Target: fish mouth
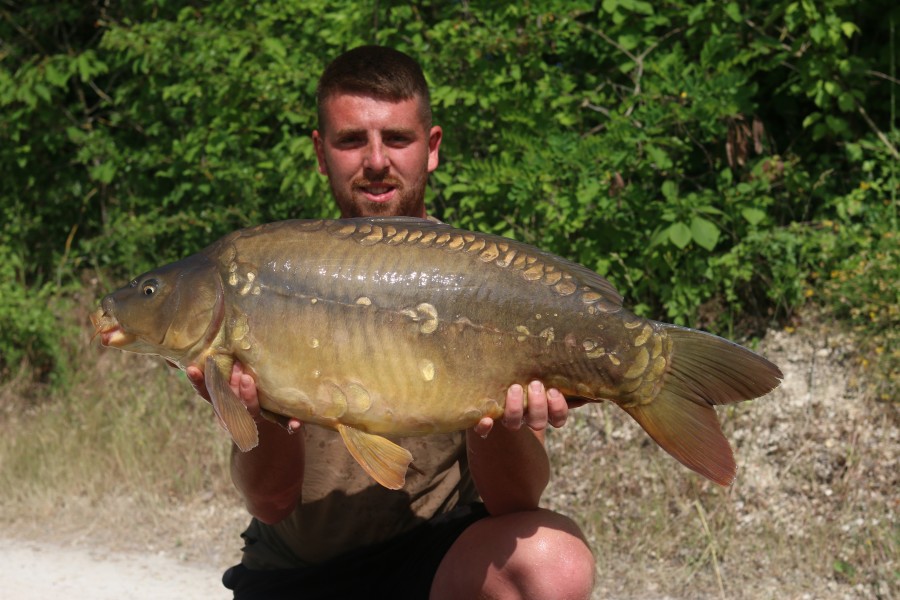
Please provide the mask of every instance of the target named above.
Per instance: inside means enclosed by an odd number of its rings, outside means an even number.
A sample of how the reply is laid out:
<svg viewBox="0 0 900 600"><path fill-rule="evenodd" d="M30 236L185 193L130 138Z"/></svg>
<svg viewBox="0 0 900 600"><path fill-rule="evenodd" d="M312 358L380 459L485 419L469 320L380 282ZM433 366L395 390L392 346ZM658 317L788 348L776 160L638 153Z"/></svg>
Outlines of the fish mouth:
<svg viewBox="0 0 900 600"><path fill-rule="evenodd" d="M94 335L92 336L91 341L99 336L101 345L108 347L122 347L134 341L134 336L125 332L120 325L115 317L106 312L101 308L90 315L90 319L95 329Z"/></svg>

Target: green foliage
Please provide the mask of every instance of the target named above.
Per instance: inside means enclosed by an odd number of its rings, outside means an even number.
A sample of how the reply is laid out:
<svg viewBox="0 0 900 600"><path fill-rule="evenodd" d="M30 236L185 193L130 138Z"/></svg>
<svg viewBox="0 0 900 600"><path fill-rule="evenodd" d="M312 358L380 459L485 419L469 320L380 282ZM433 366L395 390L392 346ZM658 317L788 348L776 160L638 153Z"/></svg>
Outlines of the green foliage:
<svg viewBox="0 0 900 600"><path fill-rule="evenodd" d="M323 66L340 51L364 43L390 44L419 58L432 85L435 119L445 130L442 161L428 194L433 213L458 225L513 236L582 263L611 278L640 314L721 330L783 319L811 298L836 307L838 314L851 319L825 272L856 273L853 285L874 290L885 273L845 262L896 240L897 137L892 110L897 86L893 29L900 9L886 1L866 3L808 1L653 3L640 0L419 3L321 1L188 3L166 0L107 4L95 0L46 6L18 4L0 14L0 158L5 166L0 191L4 219L2 313L13 324L0 332L1 369L27 360L52 365L57 359L37 331L53 331L51 316L40 312L89 269L109 288L145 268L195 251L230 229L280 218L335 216L326 181L317 173L309 134L315 127L314 88Z"/></svg>
<svg viewBox="0 0 900 600"><path fill-rule="evenodd" d="M8 244L0 243L0 319L4 324L3 332L0 336L0 380L5 379L24 363L28 363L38 377L43 378L55 375L62 377L66 376L68 357L60 338L62 333L71 333L71 328L63 329L60 325L57 315L64 311L65 303L56 302L54 284L48 283L28 288L22 285L20 276L24 270L21 255L15 254Z"/></svg>

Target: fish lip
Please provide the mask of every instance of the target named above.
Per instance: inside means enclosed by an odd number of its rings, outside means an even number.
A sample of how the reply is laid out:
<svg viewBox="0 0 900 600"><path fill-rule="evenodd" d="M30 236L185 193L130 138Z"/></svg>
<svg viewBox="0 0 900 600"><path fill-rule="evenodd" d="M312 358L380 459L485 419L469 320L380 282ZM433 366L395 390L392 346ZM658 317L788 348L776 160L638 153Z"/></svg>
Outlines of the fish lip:
<svg viewBox="0 0 900 600"><path fill-rule="evenodd" d="M127 334L120 326L116 325L112 327L98 332L100 335L100 339L101 345L108 347L122 347L127 345L135 339L135 336Z"/></svg>
<svg viewBox="0 0 900 600"><path fill-rule="evenodd" d="M116 318L100 308L89 316L95 330L92 340L99 335L101 345L108 347L121 347L133 341L134 336L126 333L118 322Z"/></svg>

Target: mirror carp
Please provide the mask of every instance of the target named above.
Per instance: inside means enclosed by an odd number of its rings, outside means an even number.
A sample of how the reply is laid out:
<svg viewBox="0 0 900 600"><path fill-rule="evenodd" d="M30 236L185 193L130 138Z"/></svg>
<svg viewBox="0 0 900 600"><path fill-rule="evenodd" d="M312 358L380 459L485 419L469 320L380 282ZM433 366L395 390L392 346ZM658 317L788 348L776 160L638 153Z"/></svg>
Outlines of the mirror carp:
<svg viewBox="0 0 900 600"><path fill-rule="evenodd" d="M501 417L508 386L537 379L560 390L569 400L610 401L622 408L665 450L689 468L719 484L730 485L737 470L730 446L721 431L714 406L760 397L778 386L783 374L775 365L748 349L714 335L638 317L623 307L622 297L609 282L591 270L523 243L420 219L389 217L334 220L295 220L270 223L233 232L194 255L143 274L104 298L91 318L102 345L165 358L182 368L194 364L203 370L214 409L241 451L250 451L259 441L255 422L228 384L235 359L256 381L261 406L267 416L283 420L290 417L338 431L351 454L376 481L390 489L402 488L412 455L387 437L414 436L472 428L483 416Z"/></svg>

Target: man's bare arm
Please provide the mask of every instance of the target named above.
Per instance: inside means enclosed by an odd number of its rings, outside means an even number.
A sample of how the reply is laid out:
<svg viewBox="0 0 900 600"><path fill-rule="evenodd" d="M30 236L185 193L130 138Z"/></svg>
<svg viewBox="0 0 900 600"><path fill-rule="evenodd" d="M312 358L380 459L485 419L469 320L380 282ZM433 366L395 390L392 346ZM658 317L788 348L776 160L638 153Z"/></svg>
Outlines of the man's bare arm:
<svg viewBox="0 0 900 600"><path fill-rule="evenodd" d="M564 397L555 388L548 392L540 382L534 381L529 386L526 409L524 389L516 384L508 389L503 423L497 425L486 419L467 432L467 446L470 469L477 488L489 512L495 516L508 513L538 508L541 496L549 481L550 467L544 444L544 429L549 425L562 426L567 418L568 406Z"/></svg>
<svg viewBox="0 0 900 600"><path fill-rule="evenodd" d="M236 446L232 446L231 475L235 486L244 499L248 512L261 521L272 524L282 520L292 512L301 497L305 460L305 449L302 435L294 435L284 428L262 417L255 382L251 376L244 372L240 362L235 362L230 383L232 389L244 404L256 423L259 433L259 445L248 452L241 452ZM187 367L187 376L200 395L209 400L202 372L197 367ZM300 422L292 419L289 425L292 432L300 428Z"/></svg>

